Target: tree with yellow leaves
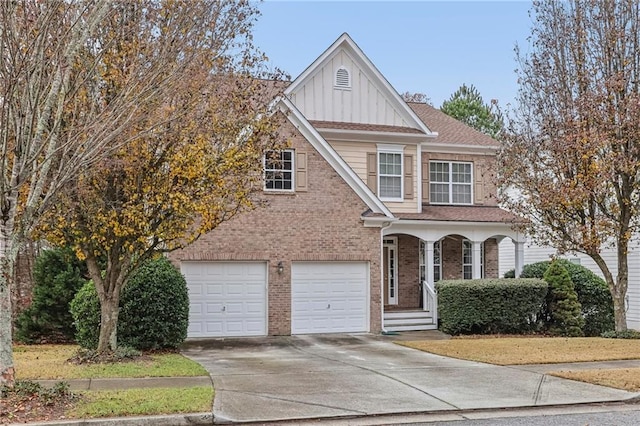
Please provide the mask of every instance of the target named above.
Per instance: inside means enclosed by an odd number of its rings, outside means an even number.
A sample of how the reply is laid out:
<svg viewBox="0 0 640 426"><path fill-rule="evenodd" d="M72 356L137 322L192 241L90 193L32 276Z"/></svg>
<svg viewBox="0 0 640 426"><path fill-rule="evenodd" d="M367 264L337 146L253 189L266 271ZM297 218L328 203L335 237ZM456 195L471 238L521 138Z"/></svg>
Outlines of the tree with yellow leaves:
<svg viewBox="0 0 640 426"><path fill-rule="evenodd" d="M187 226L185 243L212 224L225 219L250 203L242 197L249 193L255 166L270 116L264 113L262 80L253 79L265 59L251 44L251 27L258 14L255 4L244 0L199 1L179 0L140 0L129 3L111 0L52 1L20 0L0 3L0 159L2 163L0 188L0 383L14 383L12 347L10 287L16 255L28 235L38 226L55 241L57 224L67 227L68 236L89 262L106 251L112 254L104 280L94 261L91 273L107 301L119 295L114 283L123 281L142 253L135 251L144 243L171 248L170 227L161 225L165 216L183 217ZM129 237L139 229L148 233L107 247L110 233L117 237ZM203 201L190 213L176 208L197 197ZM177 187L168 186L168 182L150 181L158 169ZM213 188L212 179L219 185L210 193L183 190L190 184L204 192ZM136 225L124 221L143 214L147 222ZM128 179L142 169L149 175L138 174L134 183ZM205 209L204 202L218 203L216 208ZM58 218L62 205L69 209ZM80 237L81 231L89 232L87 238Z"/></svg>
<svg viewBox="0 0 640 426"><path fill-rule="evenodd" d="M584 253L592 258L602 271L613 298L616 331L626 330L626 296L628 285L628 253L630 240L640 229L640 2L633 0L574 0L567 2L547 1L533 2L534 23L530 53L520 56L520 83L519 108L511 115L499 159L502 184L506 189L503 200L510 209L529 218L528 229L538 243L555 247L561 252L571 251ZM607 265L601 251L608 246L617 250L617 265Z"/></svg>

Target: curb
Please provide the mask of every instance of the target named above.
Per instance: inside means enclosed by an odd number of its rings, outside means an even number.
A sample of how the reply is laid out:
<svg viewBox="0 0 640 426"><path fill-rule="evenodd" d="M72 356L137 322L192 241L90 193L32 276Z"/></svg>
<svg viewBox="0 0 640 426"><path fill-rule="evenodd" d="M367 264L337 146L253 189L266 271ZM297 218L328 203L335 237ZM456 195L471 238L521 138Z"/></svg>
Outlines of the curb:
<svg viewBox="0 0 640 426"><path fill-rule="evenodd" d="M108 418L100 419L83 419L63 420L44 422L26 423L28 426L54 426L58 425L73 426L149 426L189 426L214 425L213 413L186 413L188 414L145 416ZM11 426L26 425L24 423L13 423L6 426Z"/></svg>

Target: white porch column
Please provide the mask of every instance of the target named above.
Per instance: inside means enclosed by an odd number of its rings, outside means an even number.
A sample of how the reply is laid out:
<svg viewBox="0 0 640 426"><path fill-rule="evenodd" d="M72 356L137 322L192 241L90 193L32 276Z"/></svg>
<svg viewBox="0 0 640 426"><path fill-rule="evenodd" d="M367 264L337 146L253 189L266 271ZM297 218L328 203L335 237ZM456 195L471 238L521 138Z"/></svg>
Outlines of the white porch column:
<svg viewBox="0 0 640 426"><path fill-rule="evenodd" d="M515 276L516 278L520 277L523 269L524 263L524 242L514 242L515 250Z"/></svg>
<svg viewBox="0 0 640 426"><path fill-rule="evenodd" d="M425 258L423 262L425 266L425 275L426 281L433 286L434 280L434 241L425 241L425 250L424 254Z"/></svg>
<svg viewBox="0 0 640 426"><path fill-rule="evenodd" d="M434 284L434 241L425 241L425 249L424 254L425 258L423 262L425 266L425 278L428 284L428 288L433 288ZM422 294L422 309L427 312L430 308L430 307L428 302L429 298L427 294L427 288L425 288L424 284L420 282ZM437 306L435 307L431 307L432 310L436 310ZM437 316L437 311L432 314Z"/></svg>
<svg viewBox="0 0 640 426"><path fill-rule="evenodd" d="M478 279L482 278L481 273L481 248L482 242L478 241L472 241L472 279Z"/></svg>

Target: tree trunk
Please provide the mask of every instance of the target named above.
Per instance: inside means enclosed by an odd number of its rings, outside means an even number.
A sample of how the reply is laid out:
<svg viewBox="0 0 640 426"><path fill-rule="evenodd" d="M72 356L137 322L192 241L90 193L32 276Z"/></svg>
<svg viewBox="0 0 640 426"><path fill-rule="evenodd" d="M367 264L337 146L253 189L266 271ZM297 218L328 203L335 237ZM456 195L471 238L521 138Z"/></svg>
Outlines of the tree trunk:
<svg viewBox="0 0 640 426"><path fill-rule="evenodd" d="M0 385L5 384L12 387L15 380L15 371L13 362L12 343L12 318L11 293L9 284L10 270L9 260L5 257L0 260L0 356Z"/></svg>
<svg viewBox="0 0 640 426"><path fill-rule="evenodd" d="M628 242L619 240L617 253L618 265L618 273L615 287L611 290L614 306L615 331L627 331L626 310L626 298L628 286Z"/></svg>
<svg viewBox="0 0 640 426"><path fill-rule="evenodd" d="M101 309L101 320L98 347L98 352L114 351L117 347L117 330L119 311L119 302L122 290L127 276L126 272L129 265L128 259L121 259L117 257L108 259L106 271L101 270L95 257L92 250L84 249L89 274L95 285L99 300Z"/></svg>
<svg viewBox="0 0 640 426"><path fill-rule="evenodd" d="M13 272L19 248L18 242L14 239L6 236L10 235L7 225L3 224L2 229L0 229L0 323L0 385L4 385L13 386L15 379L15 372L12 347L12 313L11 286L14 276Z"/></svg>
<svg viewBox="0 0 640 426"><path fill-rule="evenodd" d="M117 327L119 311L119 297L105 297L101 302L101 322L98 346L97 351L100 352L115 351L117 347Z"/></svg>
<svg viewBox="0 0 640 426"><path fill-rule="evenodd" d="M628 261L626 253L628 247L622 247L619 242L617 252L618 274L615 280L608 266L604 260L598 252L589 253L589 255L599 267L603 274L611 295L613 303L615 328L616 331L624 331L627 329L626 320L626 305L625 301L626 297L628 278Z"/></svg>

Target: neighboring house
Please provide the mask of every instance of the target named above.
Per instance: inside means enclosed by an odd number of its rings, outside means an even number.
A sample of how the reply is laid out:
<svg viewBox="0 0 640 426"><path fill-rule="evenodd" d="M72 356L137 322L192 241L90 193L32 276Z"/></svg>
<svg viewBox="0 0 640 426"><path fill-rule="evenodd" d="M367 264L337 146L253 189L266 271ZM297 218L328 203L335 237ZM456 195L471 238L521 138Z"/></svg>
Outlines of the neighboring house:
<svg viewBox="0 0 640 426"><path fill-rule="evenodd" d="M513 216L497 206L493 178L497 142L426 104L406 103L347 34L343 34L314 62L287 87L277 106L286 118L285 132L292 134L290 148L266 158L264 190L260 197L266 206L232 218L185 249L170 255L186 276L191 300L189 337L210 337L348 332L373 332L438 328L434 283L440 279L498 277L499 242L505 237L514 242L513 255L522 267L524 238L512 229Z"/></svg>
<svg viewBox="0 0 640 426"><path fill-rule="evenodd" d="M629 282L626 301L627 315L627 327L633 329L640 330L640 240L635 239L630 242L629 251ZM556 249L537 245L532 242L527 242L525 246L524 265L547 260L557 253ZM504 276L505 272L514 269L515 263L513 252L513 246L510 240L503 240L499 246L499 270L500 276ZM603 274L591 257L581 253L569 253L560 256L580 265L584 266L602 278ZM603 248L602 256L613 275L617 277L617 256L615 248Z"/></svg>

